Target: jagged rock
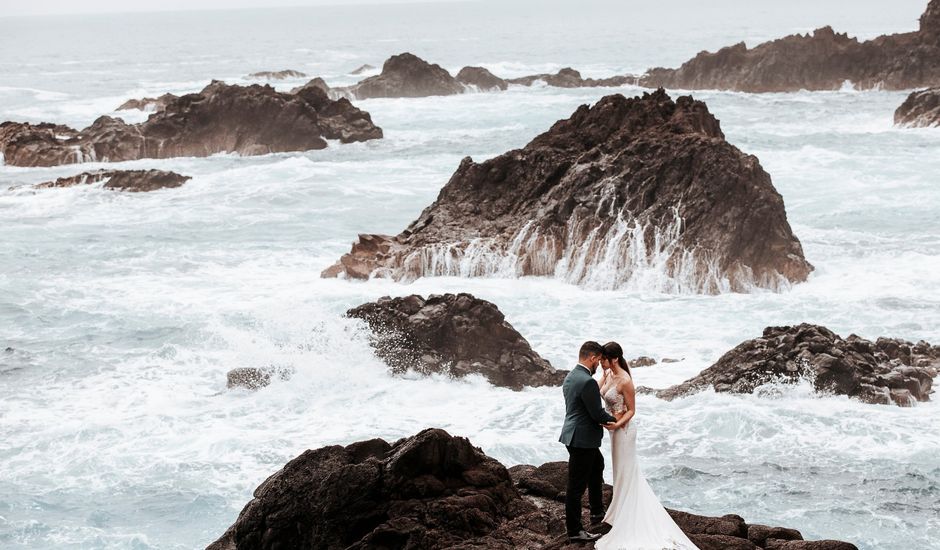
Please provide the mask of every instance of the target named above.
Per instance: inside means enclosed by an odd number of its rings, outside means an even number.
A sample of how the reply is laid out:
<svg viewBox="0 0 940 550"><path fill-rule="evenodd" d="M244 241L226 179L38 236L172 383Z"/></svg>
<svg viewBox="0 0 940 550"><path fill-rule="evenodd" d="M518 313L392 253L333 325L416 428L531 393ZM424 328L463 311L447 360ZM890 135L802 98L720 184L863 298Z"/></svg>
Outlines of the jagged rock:
<svg viewBox="0 0 940 550"><path fill-rule="evenodd" d="M351 75L360 75L367 72L371 71L375 69L375 67L369 64L364 64L349 73Z"/></svg>
<svg viewBox="0 0 940 550"><path fill-rule="evenodd" d="M390 57L385 63L381 73L366 79L352 86L336 89L343 93L347 93L358 99L377 98L422 97L464 93L464 86L459 82L445 69L436 64L431 64L408 52Z"/></svg>
<svg viewBox="0 0 940 550"><path fill-rule="evenodd" d="M200 92L182 96L168 103L164 110L153 114L142 124L128 124L118 118L103 116L81 132L62 125L5 122L0 125L0 152L7 164L19 166L46 166L89 161L123 161L144 158L165 158L183 156L201 157L223 152L251 155L326 148L324 137L352 141L362 141L381 137L381 130L373 125L368 114L355 108L346 100L332 101L323 94L303 92L296 94L281 93L268 86L255 85L244 87L214 81Z"/></svg>
<svg viewBox="0 0 940 550"><path fill-rule="evenodd" d="M253 73L248 75L247 78L252 79L258 79L279 80L291 78L303 78L307 76L305 73L294 70L282 70L280 71L264 71Z"/></svg>
<svg viewBox="0 0 940 550"><path fill-rule="evenodd" d="M33 187L41 188L67 187L97 183L106 180L103 188L120 191L135 192L146 192L166 188L174 188L179 187L191 178L169 171L151 170L99 170L81 173L74 176L62 177L55 180L38 184Z"/></svg>
<svg viewBox="0 0 940 550"><path fill-rule="evenodd" d="M793 383L803 379L811 380L817 391L849 396L871 403L910 406L916 401L927 401L940 363L940 348L922 341L915 344L903 340L880 338L874 343L852 334L845 340L825 327L805 323L795 326L767 327L760 338L745 341L724 355L714 364L686 382L657 392L658 397L669 400L711 387L718 392L753 393L759 386L771 382Z"/></svg>
<svg viewBox="0 0 940 550"><path fill-rule="evenodd" d="M525 146L478 164L466 157L434 202L398 236L364 235L324 276L344 275L351 278L388 277L407 282L423 276L551 276L597 288L617 288L638 285L669 292L745 292L755 287L778 289L805 280L812 269L787 221L783 201L758 161L725 141L718 122L703 103L684 96L674 102L661 90L630 99L618 94L605 97L592 107L585 105Z"/></svg>
<svg viewBox="0 0 940 550"><path fill-rule="evenodd" d="M642 356L628 361L628 364L631 369L634 368L652 366L657 364L656 360L650 357L646 356Z"/></svg>
<svg viewBox="0 0 940 550"><path fill-rule="evenodd" d="M498 90L506 90L508 86L507 82L503 79L495 76L487 69L480 67L463 67L456 76L456 79L463 84L469 86L473 86L481 91Z"/></svg>
<svg viewBox="0 0 940 550"><path fill-rule="evenodd" d="M532 349L529 344L506 320L495 304L465 293L457 294L432 295L426 299L416 295L399 298L385 297L349 310L346 315L367 321L373 333L372 342L377 354L396 372L411 370L423 373L445 373L455 377L478 373L495 385L519 390L526 386L560 385L568 371L556 370Z"/></svg>
<svg viewBox="0 0 940 550"><path fill-rule="evenodd" d="M231 389L236 388L243 388L251 390L256 390L268 386L276 376L279 380L288 380L294 374L294 369L290 367L269 366L260 368L254 367L242 367L230 370L227 374L227 388Z"/></svg>
<svg viewBox="0 0 940 550"><path fill-rule="evenodd" d="M162 111L168 103L177 99L179 97L173 94L167 93L155 98L146 97L139 99L130 99L118 107L116 111L127 110L145 110Z"/></svg>
<svg viewBox="0 0 940 550"><path fill-rule="evenodd" d="M290 90L290 94L295 94L311 87L318 88L324 92L329 95L331 88L322 77L317 77L312 79L305 84L301 86L296 87Z"/></svg>
<svg viewBox="0 0 940 550"><path fill-rule="evenodd" d="M517 476L465 440L438 429L429 429L390 445L379 438L343 446L330 446L304 452L262 483L231 527L206 550L345 549L389 548L533 549L592 549L593 544L569 544L564 534L564 495L552 490L551 497L522 487ZM747 539L748 527L742 518L732 515L714 518L670 510L670 514L700 548L760 548ZM541 477L541 485L548 487L564 486L566 463L555 463L538 468L526 467L529 476ZM822 550L853 550L853 545L836 541L783 541L787 544L802 542L809 545L782 548ZM775 532L793 531L779 528Z"/></svg>
<svg viewBox="0 0 940 550"><path fill-rule="evenodd" d="M566 88L595 87L606 87L621 86L635 81L635 77L623 76L616 76L603 79L585 79L581 76L580 72L569 67L565 67L554 74L539 74L510 79L506 81L510 84L529 86L533 85L537 81L543 81L547 86Z"/></svg>
<svg viewBox="0 0 940 550"><path fill-rule="evenodd" d="M925 127L940 126L940 88L929 89L912 92L895 112L894 119L896 125L908 127Z"/></svg>
<svg viewBox="0 0 940 550"><path fill-rule="evenodd" d="M881 36L865 43L836 32L827 26L806 35L792 35L748 49L743 42L714 52L702 52L676 69L654 68L640 78L640 84L649 87L661 86L688 89L717 89L750 92L781 92L805 90L837 90L848 80L860 89L882 88L896 90L940 85L940 0L931 0L916 32Z"/></svg>

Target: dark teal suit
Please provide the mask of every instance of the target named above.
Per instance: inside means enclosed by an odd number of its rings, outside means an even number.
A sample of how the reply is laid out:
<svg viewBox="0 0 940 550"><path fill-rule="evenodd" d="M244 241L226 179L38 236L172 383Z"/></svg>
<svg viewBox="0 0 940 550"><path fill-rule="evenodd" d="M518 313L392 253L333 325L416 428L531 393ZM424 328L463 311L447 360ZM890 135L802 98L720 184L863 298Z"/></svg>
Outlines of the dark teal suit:
<svg viewBox="0 0 940 550"><path fill-rule="evenodd" d="M566 413L559 441L568 447L585 448L600 448L604 430L601 425L610 422L616 422L615 418L605 411L603 407L598 385L587 368L580 364L569 372L562 385L566 407Z"/></svg>

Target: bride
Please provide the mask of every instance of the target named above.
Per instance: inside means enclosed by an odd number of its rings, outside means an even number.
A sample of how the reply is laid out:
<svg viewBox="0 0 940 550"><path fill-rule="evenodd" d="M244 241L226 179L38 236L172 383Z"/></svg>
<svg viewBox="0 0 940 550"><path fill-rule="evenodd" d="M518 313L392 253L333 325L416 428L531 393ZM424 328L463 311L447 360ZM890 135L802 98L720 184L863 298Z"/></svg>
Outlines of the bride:
<svg viewBox="0 0 940 550"><path fill-rule="evenodd" d="M624 358L621 346L614 341L604 345L605 355L601 360L604 372L601 382L600 392L608 408L618 419L611 431L613 479L613 497L603 521L612 526L611 530L595 543L596 550L691 550L697 548L672 519L658 500L641 472L637 461L636 446L637 429L635 423L631 421L635 415L635 389L628 364Z"/></svg>

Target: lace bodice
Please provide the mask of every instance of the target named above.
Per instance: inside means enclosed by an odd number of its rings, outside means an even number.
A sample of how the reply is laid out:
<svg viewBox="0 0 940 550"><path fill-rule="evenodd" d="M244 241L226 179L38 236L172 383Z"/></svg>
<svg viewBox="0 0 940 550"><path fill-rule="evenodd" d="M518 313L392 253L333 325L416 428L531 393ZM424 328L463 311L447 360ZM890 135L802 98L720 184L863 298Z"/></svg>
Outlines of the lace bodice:
<svg viewBox="0 0 940 550"><path fill-rule="evenodd" d="M625 406L623 394L618 390L616 384L611 384L609 388L602 395L606 407L609 411L619 413L625 411Z"/></svg>

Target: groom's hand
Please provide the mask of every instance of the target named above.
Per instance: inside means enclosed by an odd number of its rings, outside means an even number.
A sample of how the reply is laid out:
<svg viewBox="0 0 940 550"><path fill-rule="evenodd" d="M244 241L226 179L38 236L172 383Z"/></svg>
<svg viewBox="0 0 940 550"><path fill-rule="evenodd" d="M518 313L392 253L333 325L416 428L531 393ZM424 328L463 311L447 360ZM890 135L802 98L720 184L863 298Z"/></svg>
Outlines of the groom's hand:
<svg viewBox="0 0 940 550"><path fill-rule="evenodd" d="M603 427L609 430L614 430L616 425L616 423L614 422L611 422L603 424Z"/></svg>

